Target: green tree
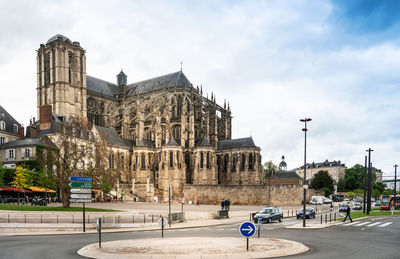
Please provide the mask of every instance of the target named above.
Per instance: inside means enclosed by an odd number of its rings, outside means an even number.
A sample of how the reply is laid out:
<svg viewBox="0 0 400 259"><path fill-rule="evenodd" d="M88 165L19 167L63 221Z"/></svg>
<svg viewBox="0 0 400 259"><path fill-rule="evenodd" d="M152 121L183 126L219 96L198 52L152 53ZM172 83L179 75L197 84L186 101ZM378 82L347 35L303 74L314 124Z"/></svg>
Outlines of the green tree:
<svg viewBox="0 0 400 259"><path fill-rule="evenodd" d="M266 174L271 172L274 171L278 171L279 169L279 167L272 162L272 160L269 161L264 163L263 170L263 178L265 178Z"/></svg>
<svg viewBox="0 0 400 259"><path fill-rule="evenodd" d="M112 188L111 184L110 183L110 182L106 179L102 181L101 187L101 191L106 194L110 192Z"/></svg>
<svg viewBox="0 0 400 259"><path fill-rule="evenodd" d="M310 187L314 189L321 189L326 188L330 190L332 193L334 190L333 179L326 170L322 170L315 174L311 181L311 183Z"/></svg>
<svg viewBox="0 0 400 259"><path fill-rule="evenodd" d="M345 180L343 179L339 179L338 184L337 182L337 186L338 192L344 192L346 191L346 187Z"/></svg>
<svg viewBox="0 0 400 259"><path fill-rule="evenodd" d="M329 197L333 192L332 190L327 187L323 187L322 189L325 193L325 197Z"/></svg>
<svg viewBox="0 0 400 259"><path fill-rule="evenodd" d="M363 189L364 187L364 169L365 167L359 164L357 164L352 167L345 170L345 178L344 176L345 184L345 188L348 190ZM372 172L372 182L376 182L376 176L375 172Z"/></svg>

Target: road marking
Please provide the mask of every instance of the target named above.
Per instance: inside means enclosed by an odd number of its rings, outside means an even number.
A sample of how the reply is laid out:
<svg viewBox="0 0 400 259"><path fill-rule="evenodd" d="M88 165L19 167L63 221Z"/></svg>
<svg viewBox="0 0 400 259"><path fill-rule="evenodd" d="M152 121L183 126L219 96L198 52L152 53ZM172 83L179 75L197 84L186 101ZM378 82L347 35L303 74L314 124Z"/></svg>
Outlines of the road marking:
<svg viewBox="0 0 400 259"><path fill-rule="evenodd" d="M381 225L377 226L380 227L385 227L393 223L394 222L389 222L385 223Z"/></svg>
<svg viewBox="0 0 400 259"><path fill-rule="evenodd" d="M353 226L362 226L370 223L372 222L362 222L364 223L360 223Z"/></svg>
<svg viewBox="0 0 400 259"><path fill-rule="evenodd" d="M343 226L347 226L352 225L359 223L360 222L356 222L348 223L342 222L343 224ZM368 221L368 223L369 223L369 222Z"/></svg>
<svg viewBox="0 0 400 259"><path fill-rule="evenodd" d="M371 227L379 224L383 222L376 222L374 223L373 223L369 225L367 225L367 227Z"/></svg>

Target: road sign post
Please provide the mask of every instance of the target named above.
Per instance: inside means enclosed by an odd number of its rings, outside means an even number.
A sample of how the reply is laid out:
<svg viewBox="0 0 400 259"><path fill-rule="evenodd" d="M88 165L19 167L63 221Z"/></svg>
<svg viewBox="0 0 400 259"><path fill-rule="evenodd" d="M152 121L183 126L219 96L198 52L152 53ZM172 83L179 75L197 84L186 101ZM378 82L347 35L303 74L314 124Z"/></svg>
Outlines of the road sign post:
<svg viewBox="0 0 400 259"><path fill-rule="evenodd" d="M101 218L98 218L97 221L97 230L99 234L99 248L101 248Z"/></svg>
<svg viewBox="0 0 400 259"><path fill-rule="evenodd" d="M252 222L246 221L240 225L239 230L242 236L245 237L246 237L247 241L246 242L246 249L248 252L249 246L249 237L253 236L255 233L255 229L256 229L255 225Z"/></svg>
<svg viewBox="0 0 400 259"><path fill-rule="evenodd" d="M73 176L69 177L70 182L69 184L71 188L70 195L70 202L76 203L81 202L82 202L83 220L82 219L83 227L83 231L84 233L86 229L85 204L87 202L91 202L92 177L78 176Z"/></svg>
<svg viewBox="0 0 400 259"><path fill-rule="evenodd" d="M261 217L258 222L258 238L260 238L261 226Z"/></svg>
<svg viewBox="0 0 400 259"><path fill-rule="evenodd" d="M164 227L168 224L168 220L163 218L162 215L161 217L158 221L158 224L162 231L161 234L162 232L162 239L163 237Z"/></svg>

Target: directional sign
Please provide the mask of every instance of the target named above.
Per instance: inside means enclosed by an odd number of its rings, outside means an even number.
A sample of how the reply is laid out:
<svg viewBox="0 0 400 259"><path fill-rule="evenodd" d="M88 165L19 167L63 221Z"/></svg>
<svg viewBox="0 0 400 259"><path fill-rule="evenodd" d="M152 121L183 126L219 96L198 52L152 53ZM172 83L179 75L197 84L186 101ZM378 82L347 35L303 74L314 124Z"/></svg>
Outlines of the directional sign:
<svg viewBox="0 0 400 259"><path fill-rule="evenodd" d="M84 182L92 182L92 177L75 176L74 176L73 176L69 177L70 182L71 181Z"/></svg>
<svg viewBox="0 0 400 259"><path fill-rule="evenodd" d="M255 226L252 222L246 221L241 224L239 229L242 236L248 238L254 235L255 233Z"/></svg>
<svg viewBox="0 0 400 259"><path fill-rule="evenodd" d="M88 200L84 199L70 199L70 202L73 203L91 203L91 201L89 198Z"/></svg>
<svg viewBox="0 0 400 259"><path fill-rule="evenodd" d="M166 218L163 219L163 221L161 217L158 221L158 225L160 228L165 227L168 223L168 219ZM163 223L163 227L162 225Z"/></svg>
<svg viewBox="0 0 400 259"><path fill-rule="evenodd" d="M90 182L72 182L68 184L70 185L70 186L74 188L84 188L91 189L92 187L92 183Z"/></svg>
<svg viewBox="0 0 400 259"><path fill-rule="evenodd" d="M84 194L86 193L82 194L76 194L72 193L70 196L70 198L75 199L91 199L91 194Z"/></svg>
<svg viewBox="0 0 400 259"><path fill-rule="evenodd" d="M90 189L72 188L71 187L71 191L69 192L74 193L85 193L87 194L92 192L92 190Z"/></svg>

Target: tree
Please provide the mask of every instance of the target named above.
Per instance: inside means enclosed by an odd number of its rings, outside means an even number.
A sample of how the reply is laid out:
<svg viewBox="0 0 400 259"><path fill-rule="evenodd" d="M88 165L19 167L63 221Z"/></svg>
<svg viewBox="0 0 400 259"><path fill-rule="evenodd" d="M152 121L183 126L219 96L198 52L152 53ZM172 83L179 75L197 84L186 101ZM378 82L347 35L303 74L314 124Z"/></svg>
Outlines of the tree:
<svg viewBox="0 0 400 259"><path fill-rule="evenodd" d="M27 180L27 170L20 166L18 166L15 174L14 179L11 183L11 185L19 189L24 189L28 187ZM20 192L18 190L18 204L19 202L19 194Z"/></svg>
<svg viewBox="0 0 400 259"><path fill-rule="evenodd" d="M50 180L47 183L43 174L40 182L45 185L50 185L53 181L60 192L61 200L64 207L70 207L70 194L69 177L74 176L89 176L93 177L93 184L101 182L107 172L106 168L106 164L108 149L107 143L100 137L95 138L92 134L90 127L84 126L78 121L71 122L62 124L58 133L49 137L54 144L47 147L41 147L37 149L39 153L38 158L47 175Z"/></svg>
<svg viewBox="0 0 400 259"><path fill-rule="evenodd" d="M330 190L332 193L334 190L333 179L326 170L322 170L317 173L314 176L311 181L310 187L314 189L321 189L326 188Z"/></svg>
<svg viewBox="0 0 400 259"><path fill-rule="evenodd" d="M264 179L267 173L271 173L272 171L276 171L280 170L278 166L273 163L271 159L270 161L264 163L263 169L263 173Z"/></svg>
<svg viewBox="0 0 400 259"><path fill-rule="evenodd" d="M345 192L346 190L346 185L344 179L339 179L339 180L337 184L337 188L338 192Z"/></svg>
<svg viewBox="0 0 400 259"><path fill-rule="evenodd" d="M357 164L352 167L345 170L345 175L344 179L345 181L345 188L348 190L363 189L364 187L364 169L365 167L359 164ZM376 176L375 172L372 172L372 182L376 182Z"/></svg>

